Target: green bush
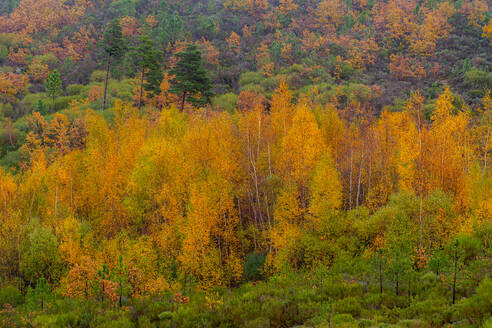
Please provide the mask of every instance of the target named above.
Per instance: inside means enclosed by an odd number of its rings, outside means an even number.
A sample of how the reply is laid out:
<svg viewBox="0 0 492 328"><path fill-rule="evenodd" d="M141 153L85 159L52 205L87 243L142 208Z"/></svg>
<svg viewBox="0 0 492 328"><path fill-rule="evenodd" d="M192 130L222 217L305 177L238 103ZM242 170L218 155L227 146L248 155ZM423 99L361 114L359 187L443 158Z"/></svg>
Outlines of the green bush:
<svg viewBox="0 0 492 328"><path fill-rule="evenodd" d="M20 270L26 280L33 283L44 277L51 283L58 281L62 274L63 270L63 263L60 256L57 237L55 235L51 230L43 226L38 223L34 223L30 228L32 229L23 245L20 264Z"/></svg>
<svg viewBox="0 0 492 328"><path fill-rule="evenodd" d="M22 159L22 156L21 151L17 150L15 151L9 151L1 158L0 163L1 166L7 168L18 168L20 163Z"/></svg>
<svg viewBox="0 0 492 328"><path fill-rule="evenodd" d="M63 97L59 97L55 98L54 107L54 111L59 111L65 109L67 109L72 101L75 99L73 96L61 96ZM49 106L53 106L52 105L51 101L48 101Z"/></svg>
<svg viewBox="0 0 492 328"><path fill-rule="evenodd" d="M101 70L97 70L93 71L90 77L90 82L102 82L105 80L106 72Z"/></svg>
<svg viewBox="0 0 492 328"><path fill-rule="evenodd" d="M358 299L354 297L348 297L341 300L338 300L335 304L335 309L337 313L349 314L354 317L359 317L362 309L361 305Z"/></svg>
<svg viewBox="0 0 492 328"><path fill-rule="evenodd" d="M230 113L233 113L236 107L238 99L237 95L233 93L227 93L216 97L215 98L213 102L215 106L216 107L221 110L224 110Z"/></svg>
<svg viewBox="0 0 492 328"><path fill-rule="evenodd" d="M260 84L263 79L264 81L264 76L262 72L246 72L242 74L241 75L239 81L239 85L241 88L247 85L254 84Z"/></svg>
<svg viewBox="0 0 492 328"><path fill-rule="evenodd" d="M265 262L266 256L261 254L255 253L251 253L246 256L244 267L243 278L248 281L258 280L262 280L262 275L263 267Z"/></svg>
<svg viewBox="0 0 492 328"><path fill-rule="evenodd" d="M357 324L355 319L349 314L338 314L333 317L333 322L337 325L343 325L344 327L348 326L352 326L349 324L354 324L356 328L357 326Z"/></svg>
<svg viewBox="0 0 492 328"><path fill-rule="evenodd" d="M83 91L85 87L83 85L79 84L74 84L67 86L66 91L67 95L71 96L78 95Z"/></svg>
<svg viewBox="0 0 492 328"><path fill-rule="evenodd" d="M35 109L37 105L40 100L44 101L46 105L46 102L51 103L51 100L47 100L46 97L47 97L45 93L39 92L38 93L34 93L26 95L23 99L23 101L28 109Z"/></svg>
<svg viewBox="0 0 492 328"><path fill-rule="evenodd" d="M484 322L488 320L492 317L492 280L486 277L479 285L476 291L476 294L459 304L459 314L461 318L466 319L471 322Z"/></svg>
<svg viewBox="0 0 492 328"><path fill-rule="evenodd" d="M19 289L13 286L10 286L0 289L0 307L5 304L9 304L15 307L24 303L24 299Z"/></svg>
<svg viewBox="0 0 492 328"><path fill-rule="evenodd" d="M243 326L245 328L270 328L270 322L268 318L262 317L258 317L258 318L251 320L245 322Z"/></svg>

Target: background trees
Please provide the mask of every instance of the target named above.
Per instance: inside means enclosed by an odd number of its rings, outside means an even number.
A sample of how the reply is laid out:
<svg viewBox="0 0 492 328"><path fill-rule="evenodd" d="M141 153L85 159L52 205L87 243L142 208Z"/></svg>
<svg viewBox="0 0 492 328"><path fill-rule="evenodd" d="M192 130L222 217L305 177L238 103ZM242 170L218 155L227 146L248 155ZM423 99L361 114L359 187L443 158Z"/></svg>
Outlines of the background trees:
<svg viewBox="0 0 492 328"><path fill-rule="evenodd" d="M60 78L60 75L56 69L55 69L49 75L45 85L47 95L51 98L52 102L52 108L54 111L55 100L56 96L60 95L63 91L62 86L62 82Z"/></svg>
<svg viewBox="0 0 492 328"><path fill-rule="evenodd" d="M143 100L143 90L155 93L158 91L162 79L162 75L160 59L160 55L155 47L154 42L147 34L142 34L138 40L138 44L131 53L132 61L140 75L139 78L139 83L138 108L141 108Z"/></svg>
<svg viewBox="0 0 492 328"><path fill-rule="evenodd" d="M175 66L169 73L175 76L171 81L172 86L170 92L174 93L180 96L181 100L181 110L185 109L184 108L185 101L189 101L195 107L206 105L211 103L212 92L210 91L212 86L209 78L202 64L201 52L193 45L189 45L184 51L176 54L178 60Z"/></svg>
<svg viewBox="0 0 492 328"><path fill-rule="evenodd" d="M102 110L104 110L106 105L107 87L108 85L109 73L112 62L120 60L124 54L125 46L122 33L120 22L118 19L114 19L107 26L103 36L103 46L104 52L106 56L106 74L104 84L104 93L102 106Z"/></svg>

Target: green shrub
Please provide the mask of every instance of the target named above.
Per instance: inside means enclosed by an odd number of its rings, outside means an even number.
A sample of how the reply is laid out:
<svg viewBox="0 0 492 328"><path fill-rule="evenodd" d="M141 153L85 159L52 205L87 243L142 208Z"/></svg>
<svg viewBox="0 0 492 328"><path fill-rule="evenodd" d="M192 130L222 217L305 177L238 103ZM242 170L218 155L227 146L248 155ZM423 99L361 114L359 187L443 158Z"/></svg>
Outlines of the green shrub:
<svg viewBox="0 0 492 328"><path fill-rule="evenodd" d="M50 103L51 105L51 100L47 100L46 97L47 97L45 93L39 92L38 93L34 93L26 95L23 99L24 104L25 104L28 109L36 109L37 105L40 100L44 101L45 104Z"/></svg>
<svg viewBox="0 0 492 328"><path fill-rule="evenodd" d="M492 280L486 277L479 285L476 291L476 294L469 298L464 300L460 305L459 303L458 311L461 318L469 320L471 322L484 322L488 320L492 317Z"/></svg>
<svg viewBox="0 0 492 328"><path fill-rule="evenodd" d="M3 304L9 304L15 307L16 306L23 304L24 300L24 299L19 289L13 286L10 286L0 289L0 309Z"/></svg>
<svg viewBox="0 0 492 328"><path fill-rule="evenodd" d="M94 70L90 77L90 82L102 82L105 80L106 72L101 70Z"/></svg>
<svg viewBox="0 0 492 328"><path fill-rule="evenodd" d="M1 158L0 163L1 166L7 168L18 168L20 163L22 159L22 155L20 151L16 150L17 151L10 151L8 152Z"/></svg>
<svg viewBox="0 0 492 328"><path fill-rule="evenodd" d="M246 256L244 266L243 278L248 281L258 280L262 280L262 272L266 256L261 254L255 253L251 253Z"/></svg>
<svg viewBox="0 0 492 328"><path fill-rule="evenodd" d="M131 322L131 320L125 317L122 317L115 320L107 321L100 327L107 328L131 328L136 326Z"/></svg>
<svg viewBox="0 0 492 328"><path fill-rule="evenodd" d="M215 97L214 102L215 107L216 107L221 110L225 110L230 113L233 113L236 107L238 99L237 95L233 93L227 93L222 95Z"/></svg>
<svg viewBox="0 0 492 328"><path fill-rule="evenodd" d="M23 245L23 246L20 264L20 270L26 280L32 283L34 283L45 277L50 282L57 282L60 277L61 277L63 269L63 263L60 256L57 237L51 230L43 226L38 223L34 223L30 228L32 229Z"/></svg>
<svg viewBox="0 0 492 328"><path fill-rule="evenodd" d="M360 303L358 299L354 297L348 297L341 300L338 300L335 304L335 309L337 313L340 313L349 314L354 317L356 317L360 316L360 315L362 308Z"/></svg>
<svg viewBox="0 0 492 328"><path fill-rule="evenodd" d="M258 317L258 318L251 320L245 322L243 326L245 328L270 328L270 322L268 318L262 317Z"/></svg>
<svg viewBox="0 0 492 328"><path fill-rule="evenodd" d="M85 87L83 85L79 84L74 84L67 86L66 91L67 95L71 96L78 95L82 92Z"/></svg>
<svg viewBox="0 0 492 328"><path fill-rule="evenodd" d="M264 76L262 72L246 72L242 74L241 75L239 81L239 86L242 87L252 84L260 84L263 79L264 81Z"/></svg>
<svg viewBox="0 0 492 328"><path fill-rule="evenodd" d="M342 325L347 326L343 324L350 324L352 323L356 325L354 326L357 326L356 321L350 314L338 314L333 317L333 322L338 325Z"/></svg>
<svg viewBox="0 0 492 328"><path fill-rule="evenodd" d="M73 96L61 96L63 97L59 97L55 98L54 107L54 111L61 111L59 110L67 109L72 101L75 99ZM48 101L49 106L52 106L51 101Z"/></svg>

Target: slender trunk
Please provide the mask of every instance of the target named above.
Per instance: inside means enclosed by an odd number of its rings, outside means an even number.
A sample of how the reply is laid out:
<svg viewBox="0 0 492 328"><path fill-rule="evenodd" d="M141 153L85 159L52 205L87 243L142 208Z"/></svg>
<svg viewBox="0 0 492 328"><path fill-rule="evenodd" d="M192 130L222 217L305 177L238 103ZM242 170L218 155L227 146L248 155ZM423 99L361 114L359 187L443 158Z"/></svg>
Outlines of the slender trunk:
<svg viewBox="0 0 492 328"><path fill-rule="evenodd" d="M138 108L140 111L142 102L143 86L144 74L144 70L143 68L141 72L140 86L139 99L138 104Z"/></svg>
<svg viewBox="0 0 492 328"><path fill-rule="evenodd" d="M488 146L490 134L490 125L487 130L487 136L485 144L484 157L484 172L487 172L487 160Z"/></svg>
<svg viewBox="0 0 492 328"><path fill-rule="evenodd" d="M185 92L183 92L181 103L181 106L180 111L182 112L184 109L185 102L186 96L187 93Z"/></svg>
<svg viewBox="0 0 492 328"><path fill-rule="evenodd" d="M122 295L123 291L122 284L120 281L120 289L119 302L119 306L121 309L122 305Z"/></svg>
<svg viewBox="0 0 492 328"><path fill-rule="evenodd" d="M400 274L396 273L395 291L395 292L398 297L399 293L399 275Z"/></svg>
<svg viewBox="0 0 492 328"><path fill-rule="evenodd" d="M382 267L382 261L380 257L379 266L379 280L380 294L383 294L383 284Z"/></svg>
<svg viewBox="0 0 492 328"><path fill-rule="evenodd" d="M103 112L105 110L107 95L107 89L109 76L110 64L110 56L108 55L107 61L106 72L105 81L103 99L102 108Z"/></svg>
<svg viewBox="0 0 492 328"><path fill-rule="evenodd" d="M420 200L419 209L419 248L422 249L422 244L423 226L422 222L423 206L423 187L422 164L423 166L422 159L422 125L420 113L418 113L418 124L419 146L419 151L418 174L418 179L419 183L418 190Z"/></svg>
<svg viewBox="0 0 492 328"><path fill-rule="evenodd" d="M58 185L56 185L55 196L54 213L56 224L58 226L57 214L58 200Z"/></svg>
<svg viewBox="0 0 492 328"><path fill-rule="evenodd" d="M361 183L362 167L362 163L364 158L364 154L362 154L361 157L361 161L359 167L358 185L357 188L356 204L356 208L357 210L359 206L359 202L361 187Z"/></svg>
<svg viewBox="0 0 492 328"><path fill-rule="evenodd" d="M453 306L455 304L456 296L456 288L457 270L457 259L458 255L457 253L458 249L456 244L455 248L454 265L454 270L453 285L453 289L452 302Z"/></svg>
<svg viewBox="0 0 492 328"><path fill-rule="evenodd" d="M411 300L411 277L409 277L408 280L408 300L410 306Z"/></svg>
<svg viewBox="0 0 492 328"><path fill-rule="evenodd" d="M70 208L73 209L73 179L71 174L70 177Z"/></svg>
<svg viewBox="0 0 492 328"><path fill-rule="evenodd" d="M349 187L349 210L353 209L352 208L352 191L353 167L353 153L352 144L351 142L350 157L350 164Z"/></svg>

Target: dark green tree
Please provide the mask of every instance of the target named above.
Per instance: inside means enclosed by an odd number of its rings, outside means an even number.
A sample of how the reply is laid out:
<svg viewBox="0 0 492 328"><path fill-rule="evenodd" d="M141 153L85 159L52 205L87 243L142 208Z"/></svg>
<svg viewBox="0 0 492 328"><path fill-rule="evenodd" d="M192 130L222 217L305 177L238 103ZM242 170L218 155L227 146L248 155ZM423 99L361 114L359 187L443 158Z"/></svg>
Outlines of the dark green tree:
<svg viewBox="0 0 492 328"><path fill-rule="evenodd" d="M122 32L122 30L119 19L113 19L108 25L104 33L103 38L103 46L104 52L106 56L106 72L103 98L102 109L103 110L105 109L107 96L107 88L110 68L112 63L116 61L120 60L124 53L125 49Z"/></svg>
<svg viewBox="0 0 492 328"><path fill-rule="evenodd" d="M62 87L62 83L59 72L55 69L49 74L48 79L45 84L46 91L48 95L52 100L52 106L54 110L54 104L56 96L60 95L63 91Z"/></svg>
<svg viewBox="0 0 492 328"><path fill-rule="evenodd" d="M170 72L170 74L175 76L171 82L172 86L170 92L181 96L181 111L183 110L185 101L191 102L194 107L206 105L211 103L211 98L213 94L211 91L212 85L205 69L202 64L201 54L195 45L189 45L185 51L176 54L178 61L175 66Z"/></svg>
<svg viewBox="0 0 492 328"><path fill-rule="evenodd" d="M123 259L120 255L118 265L114 271L114 280L118 285L117 291L118 297L118 301L119 307L122 307L123 302L123 298L127 296L131 296L131 285L129 281L129 271L127 266L123 264Z"/></svg>
<svg viewBox="0 0 492 328"><path fill-rule="evenodd" d="M147 34L144 34L139 37L138 45L131 53L132 58L134 65L140 73L140 88L138 104L138 108L140 109L142 104L142 94L144 89L153 93L157 93L159 89L163 77L160 62L161 54L156 48L154 42Z"/></svg>
<svg viewBox="0 0 492 328"><path fill-rule="evenodd" d="M43 276L37 280L35 289L29 288L26 297L27 303L32 309L41 308L41 311L45 309L46 302L50 300L52 297L51 289L47 281Z"/></svg>
<svg viewBox="0 0 492 328"><path fill-rule="evenodd" d="M43 101L40 99L39 99L36 105L36 111L40 113L41 115L45 115L49 112L47 112L47 108Z"/></svg>

